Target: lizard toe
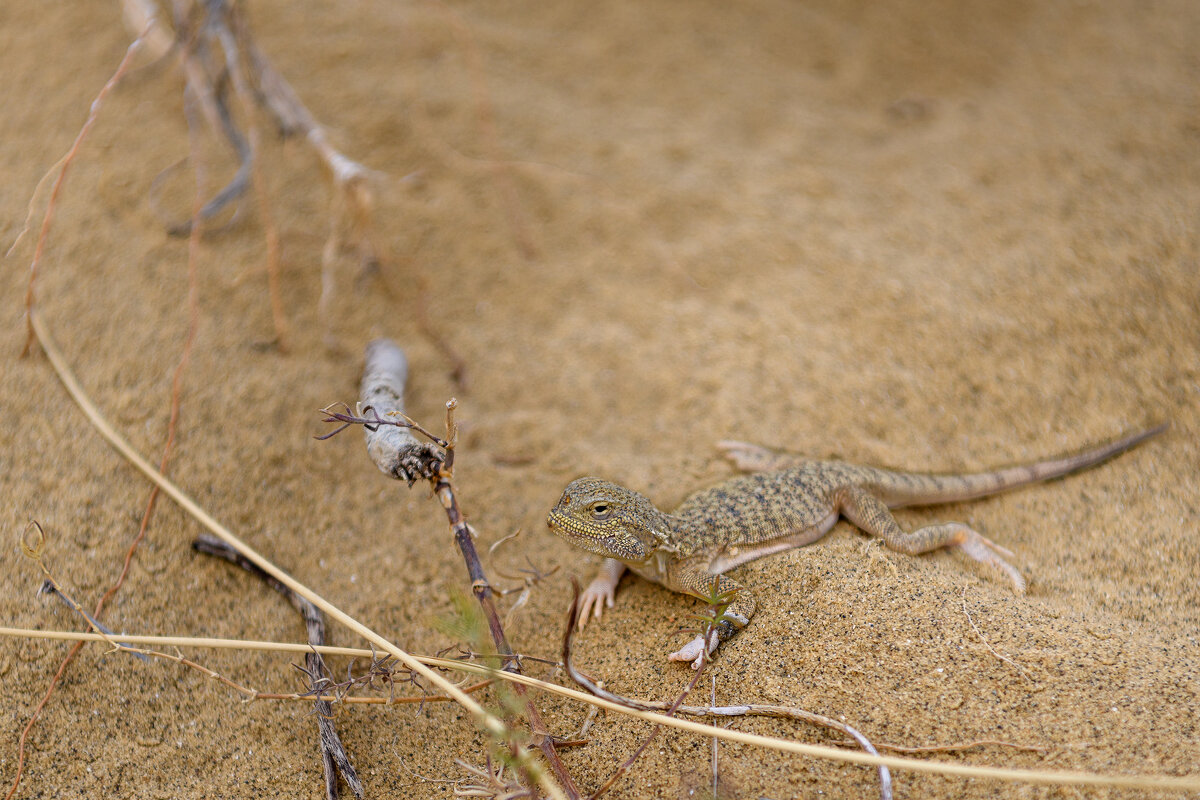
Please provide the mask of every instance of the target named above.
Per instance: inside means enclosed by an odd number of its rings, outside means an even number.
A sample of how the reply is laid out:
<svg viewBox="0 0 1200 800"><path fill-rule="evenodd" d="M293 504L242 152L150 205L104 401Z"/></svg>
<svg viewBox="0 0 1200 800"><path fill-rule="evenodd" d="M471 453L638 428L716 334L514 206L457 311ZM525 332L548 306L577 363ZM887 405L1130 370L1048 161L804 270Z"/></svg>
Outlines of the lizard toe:
<svg viewBox="0 0 1200 800"><path fill-rule="evenodd" d="M614 592L609 588L595 588L590 586L580 595L580 607L578 623L578 628L583 630L590 618L601 619L604 606L611 608L614 604Z"/></svg>
<svg viewBox="0 0 1200 800"><path fill-rule="evenodd" d="M719 643L714 636L706 654L705 649L705 640L703 636L697 636L680 649L668 655L668 660L691 662L691 669L696 670L700 669L704 662L711 653L715 651Z"/></svg>
<svg viewBox="0 0 1200 800"><path fill-rule="evenodd" d="M577 623L577 627L580 631L585 628L588 620L592 611L592 606L594 602L594 598L585 594L580 597Z"/></svg>
<svg viewBox="0 0 1200 800"><path fill-rule="evenodd" d="M697 636L678 650L668 655L668 660L691 662L700 660L704 649L704 640L702 636Z"/></svg>

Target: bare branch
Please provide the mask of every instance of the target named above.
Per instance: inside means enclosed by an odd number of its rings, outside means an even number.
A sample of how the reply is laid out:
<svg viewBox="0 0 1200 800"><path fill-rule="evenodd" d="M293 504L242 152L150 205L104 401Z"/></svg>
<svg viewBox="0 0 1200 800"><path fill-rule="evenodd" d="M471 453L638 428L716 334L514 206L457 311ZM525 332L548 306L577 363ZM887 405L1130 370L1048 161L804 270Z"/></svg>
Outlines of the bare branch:
<svg viewBox="0 0 1200 800"><path fill-rule="evenodd" d="M326 644L326 633L323 615L315 605L267 573L240 553L237 549L211 535L202 534L193 541L193 549L226 560L257 576L282 595L298 610L305 622L308 640L311 645L322 646ZM360 798L364 797L364 789L334 727L332 706L328 700L317 699L315 706L324 771L327 800L336 800L339 794L337 772L341 775L356 796ZM324 686L328 669L322 655L314 649L305 655L306 671L313 691L319 695Z"/></svg>
<svg viewBox="0 0 1200 800"><path fill-rule="evenodd" d="M410 429L414 423L403 416L404 388L407 377L407 360L402 350L389 339L376 339L367 346L360 394L364 408L374 411L378 424L364 426L368 454L381 471L393 478L406 481L411 486L418 478L433 479L445 461L445 452L429 443L418 441ZM429 435L444 447L446 443Z"/></svg>
<svg viewBox="0 0 1200 800"><path fill-rule="evenodd" d="M474 543L474 534L459 506L453 483L454 450L457 427L454 420L455 399L446 403L446 434L444 440L435 436L403 413L404 386L407 376L407 361L401 349L390 340L378 338L367 346L358 415L336 413L326 409L326 421L343 423L334 434L351 424L361 424L365 428L368 453L384 473L412 484L418 476L427 478L446 515L454 541L464 559L473 593L484 613L496 650L504 660L503 670L520 673L520 666L508 642L494 600L495 593L484 571ZM541 751L568 797L577 800L579 792L557 752L555 742L523 685L513 688L528 720L534 745ZM439 448L418 441L413 435L413 430L434 441Z"/></svg>

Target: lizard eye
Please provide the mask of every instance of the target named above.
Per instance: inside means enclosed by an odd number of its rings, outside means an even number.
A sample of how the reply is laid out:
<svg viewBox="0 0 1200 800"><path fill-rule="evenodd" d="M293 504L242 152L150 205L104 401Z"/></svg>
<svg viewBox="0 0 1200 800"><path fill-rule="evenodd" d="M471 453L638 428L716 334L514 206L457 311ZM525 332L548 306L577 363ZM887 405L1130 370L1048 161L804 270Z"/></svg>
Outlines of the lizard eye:
<svg viewBox="0 0 1200 800"><path fill-rule="evenodd" d="M591 514L597 519L604 519L610 516L611 510L610 505L604 502L595 503L591 508Z"/></svg>

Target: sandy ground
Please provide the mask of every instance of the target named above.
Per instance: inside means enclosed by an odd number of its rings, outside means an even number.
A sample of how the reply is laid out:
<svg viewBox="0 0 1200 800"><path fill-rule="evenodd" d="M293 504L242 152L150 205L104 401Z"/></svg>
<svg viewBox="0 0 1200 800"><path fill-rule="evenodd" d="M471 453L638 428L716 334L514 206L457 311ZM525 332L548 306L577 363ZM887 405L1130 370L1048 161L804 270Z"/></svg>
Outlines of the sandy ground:
<svg viewBox="0 0 1200 800"><path fill-rule="evenodd" d="M1002 579L954 554L900 557L842 523L821 544L742 567L735 576L758 592L759 614L710 667L718 702L783 702L842 717L879 742L914 745L996 739L1042 748L1030 753L992 745L948 759L1018 767L1194 774L1200 759L1200 447L1200 280L1200 7L1194 1L1138 2L489 3L271 2L251 4L258 39L345 151L379 172L376 224L385 260L382 276L363 276L353 256L336 263L331 348L317 312L329 198L313 156L300 144L267 140L263 163L282 236L290 353L272 348L262 226L253 210L202 243L197 346L186 374L173 476L214 514L332 601L417 653L451 644L432 624L466 582L437 504L380 476L354 433L321 444L316 408L355 396L363 343L382 333L403 342L411 358L410 412L436 426L449 395L461 400L460 491L483 547L521 528L491 566L558 568L518 614L511 638L526 653L553 656L573 574L587 578L595 563L548 534L542 520L568 479L594 473L641 489L665 507L731 473L712 443L745 438L811 454L919 469L973 469L1067 451L1166 418L1170 433L1095 471L987 501L900 513L903 526L961 519L1012 549L1032 588L1015 598ZM188 142L177 73L162 64L137 70L113 94L69 177L38 286L39 306L94 400L143 453L157 460L163 446L171 383L186 329L186 243L165 235L163 217L186 212ZM173 664L145 665L91 646L70 669L35 730L19 797L319 797L314 721L300 704L240 703L233 693ZM34 596L41 577L16 544L28 519L44 523L49 567L90 606L111 582L137 528L149 488L82 420L40 353L21 361L21 306L32 248L28 239L0 267L5 326L0 337L0 617L5 625L75 629L80 623L54 599ZM113 1L2 4L0 15L0 243L12 242L38 178L64 153L129 41ZM301 641L297 615L254 579L189 551L198 526L164 501L106 622L118 631ZM450 797L455 758L478 762L485 746L458 708L442 706L347 711L338 725L372 797ZM619 692L670 699L690 676L663 658L696 602L628 577L613 610L579 640L579 662ZM870 770L732 746L719 748L721 797L872 797ZM13 781L17 737L68 647L11 638L0 642L0 778ZM671 732L660 737L611 797L694 797L711 781L709 741ZM1044 788L897 773L897 798L1146 796L1142 793ZM601 714L586 745L564 755L582 786L594 788L646 733L646 725ZM197 651L202 663L265 691L301 686L286 657ZM415 321L421 303L468 368L467 387ZM830 743L825 733L777 721L735 721L738 729ZM555 734L577 730L584 707L543 699ZM218 141L208 147L213 181L232 172ZM166 188L156 208L150 191L160 173Z"/></svg>

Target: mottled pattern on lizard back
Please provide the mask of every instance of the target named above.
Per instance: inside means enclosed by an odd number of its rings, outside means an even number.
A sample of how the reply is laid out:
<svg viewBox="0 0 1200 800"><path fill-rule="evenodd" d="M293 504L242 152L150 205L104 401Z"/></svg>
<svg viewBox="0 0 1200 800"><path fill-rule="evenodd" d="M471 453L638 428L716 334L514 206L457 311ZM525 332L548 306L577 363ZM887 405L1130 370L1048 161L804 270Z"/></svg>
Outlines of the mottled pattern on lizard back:
<svg viewBox="0 0 1200 800"><path fill-rule="evenodd" d="M877 477L873 471L838 462L805 461L779 471L741 476L691 495L670 515L677 520L677 530L691 534L677 538L681 557L719 547L744 546L779 539L819 526L837 507L836 493L843 487Z"/></svg>

